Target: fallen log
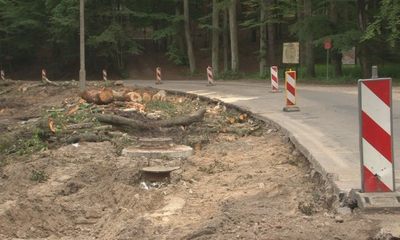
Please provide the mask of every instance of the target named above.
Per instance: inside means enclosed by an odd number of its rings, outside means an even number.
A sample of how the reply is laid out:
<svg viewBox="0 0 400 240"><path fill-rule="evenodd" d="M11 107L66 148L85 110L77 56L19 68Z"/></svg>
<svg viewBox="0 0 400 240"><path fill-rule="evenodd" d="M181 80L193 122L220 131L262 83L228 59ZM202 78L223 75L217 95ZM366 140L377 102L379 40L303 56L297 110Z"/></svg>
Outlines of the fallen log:
<svg viewBox="0 0 400 240"><path fill-rule="evenodd" d="M93 117L96 118L99 122L106 123L119 126L130 126L136 128L136 129L145 130L151 129L155 127L154 125L144 123L144 122L119 116L118 115L104 114L93 114Z"/></svg>
<svg viewBox="0 0 400 240"><path fill-rule="evenodd" d="M180 126L187 126L195 122L201 122L206 111L207 110L203 108L187 116L179 117L161 121L158 125L161 127L165 127Z"/></svg>
<svg viewBox="0 0 400 240"><path fill-rule="evenodd" d="M187 116L179 117L161 121L149 123L145 123L145 122L123 117L117 115L105 114L93 114L92 117L96 118L99 122L106 123L119 126L129 126L138 129L142 130L146 130L153 129L157 127L164 127L183 126L187 126L195 122L201 121L206 111L205 109L201 109Z"/></svg>

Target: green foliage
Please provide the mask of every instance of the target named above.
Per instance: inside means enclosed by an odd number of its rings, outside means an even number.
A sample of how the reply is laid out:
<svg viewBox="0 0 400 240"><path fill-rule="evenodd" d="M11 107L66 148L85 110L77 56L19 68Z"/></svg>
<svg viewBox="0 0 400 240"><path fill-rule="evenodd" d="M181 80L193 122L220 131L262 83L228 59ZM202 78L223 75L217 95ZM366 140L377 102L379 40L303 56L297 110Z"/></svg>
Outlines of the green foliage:
<svg viewBox="0 0 400 240"><path fill-rule="evenodd" d="M31 154L35 152L40 151L47 149L46 143L42 140L45 133L41 130L35 130L33 137L32 135L30 139L19 138L16 142L8 142L8 146L1 146L1 148L5 148L5 155L16 154L20 156L28 154Z"/></svg>
<svg viewBox="0 0 400 240"><path fill-rule="evenodd" d="M31 177L30 175L30 180L33 181L37 182L42 183L48 180L49 177L48 176L45 172L44 170L40 170L36 171L37 170L32 170Z"/></svg>
<svg viewBox="0 0 400 240"><path fill-rule="evenodd" d="M395 0L382 0L380 3L380 12L375 18L374 22L368 26L367 30L363 36L363 40L366 40L374 38L382 34L387 33L387 41L391 47L395 47L397 42L400 38L400 23L399 19L400 11L400 2Z"/></svg>
<svg viewBox="0 0 400 240"><path fill-rule="evenodd" d="M164 101L152 101L148 103L146 105L149 111L161 111L165 113L167 115L171 117L175 116L176 114L176 110L174 104L170 102Z"/></svg>
<svg viewBox="0 0 400 240"><path fill-rule="evenodd" d="M220 80L235 80L243 78L243 74L242 73L230 70L226 71L223 71L219 73L218 78Z"/></svg>

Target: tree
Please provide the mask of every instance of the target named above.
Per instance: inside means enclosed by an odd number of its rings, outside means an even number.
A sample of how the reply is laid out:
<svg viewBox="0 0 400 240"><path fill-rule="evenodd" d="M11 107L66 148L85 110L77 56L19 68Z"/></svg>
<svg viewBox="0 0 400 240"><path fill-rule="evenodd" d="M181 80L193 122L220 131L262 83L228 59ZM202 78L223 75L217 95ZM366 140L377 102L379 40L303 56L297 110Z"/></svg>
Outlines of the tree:
<svg viewBox="0 0 400 240"><path fill-rule="evenodd" d="M213 73L216 78L218 76L219 68L219 13L218 0L213 0L212 24L212 61Z"/></svg>
<svg viewBox="0 0 400 240"><path fill-rule="evenodd" d="M237 27L236 12L236 8L237 0L230 0L229 11L229 17L230 31L231 51L231 67L232 71L237 73L239 70L239 55L238 44Z"/></svg>
<svg viewBox="0 0 400 240"><path fill-rule="evenodd" d="M308 31L308 35L305 38L305 50L304 54L306 55L305 59L306 65L306 75L309 77L315 77L315 70L313 41L313 36L312 31ZM304 15L306 19L310 19L312 16L312 1L310 0L304 0Z"/></svg>
<svg viewBox="0 0 400 240"><path fill-rule="evenodd" d="M371 71L372 65L370 59L370 52L369 47L367 41L362 41L358 46L358 58L359 58L362 70L362 77L365 78L370 78L371 76ZM367 27L367 17L365 7L366 9L366 5L364 0L357 0L356 8L357 12L358 28L359 31L363 33L366 31Z"/></svg>
<svg viewBox="0 0 400 240"><path fill-rule="evenodd" d="M194 73L196 69L196 64L194 55L192 42L190 28L189 8L189 0L183 0L184 10L184 21L185 31L187 46L187 50L189 62L190 70L191 74L195 74Z"/></svg>
<svg viewBox="0 0 400 240"><path fill-rule="evenodd" d="M341 77L342 75L342 53L337 49L339 48L332 48L331 53L331 59L333 67L333 76L336 77ZM339 9L339 4L337 0L331 0L330 3L330 19L332 24L334 28L337 28L339 20L339 14L338 7ZM334 29L335 33L337 33L337 29Z"/></svg>
<svg viewBox="0 0 400 240"><path fill-rule="evenodd" d="M367 27L366 32L362 40L367 40L372 39L376 37L381 34L388 32L386 40L392 48L396 46L396 44L400 38L400 23L399 19L400 11L400 2L395 0L381 0L380 3L380 9L379 14L375 18L372 24Z"/></svg>
<svg viewBox="0 0 400 240"><path fill-rule="evenodd" d="M271 65L276 65L275 54L275 48L276 50L275 41L275 24L276 20L275 19L275 15L273 9L274 5L272 0L267 0L267 5L268 25L268 46L270 65L273 66Z"/></svg>
<svg viewBox="0 0 400 240"><path fill-rule="evenodd" d="M267 0L260 0L260 62L259 60L260 73L259 71L260 76L264 76L266 72L267 66L267 22L266 24L267 16Z"/></svg>

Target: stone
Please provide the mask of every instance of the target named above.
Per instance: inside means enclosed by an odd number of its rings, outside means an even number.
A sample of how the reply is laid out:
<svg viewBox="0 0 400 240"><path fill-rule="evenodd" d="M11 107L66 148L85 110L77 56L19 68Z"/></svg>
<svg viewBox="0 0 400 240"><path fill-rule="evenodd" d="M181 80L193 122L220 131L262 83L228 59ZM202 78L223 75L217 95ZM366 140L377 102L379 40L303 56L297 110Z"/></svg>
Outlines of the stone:
<svg viewBox="0 0 400 240"><path fill-rule="evenodd" d="M344 221L344 219L342 217L338 216L335 217L335 222L339 223L343 223Z"/></svg>

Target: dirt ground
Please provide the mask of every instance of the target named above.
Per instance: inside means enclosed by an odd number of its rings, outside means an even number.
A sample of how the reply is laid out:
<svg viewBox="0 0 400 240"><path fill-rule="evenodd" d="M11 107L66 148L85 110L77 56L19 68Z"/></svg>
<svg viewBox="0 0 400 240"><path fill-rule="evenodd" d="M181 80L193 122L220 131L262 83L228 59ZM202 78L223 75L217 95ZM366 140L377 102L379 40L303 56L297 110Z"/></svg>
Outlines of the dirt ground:
<svg viewBox="0 0 400 240"><path fill-rule="evenodd" d="M115 129L108 130L113 139L97 142L81 141L71 144L60 144L34 152L22 152L1 146L0 161L0 239L7 239L321 239L398 239L391 236L400 237L400 214L395 212L364 212L357 208L352 212L346 201L341 203L332 190L311 167L307 161L281 132L250 116L240 123L235 122L227 127L241 131L210 131L219 123L226 121L227 116L237 116L242 113L211 102L205 103L188 96L167 96L170 102L185 102L185 110L177 114L185 114L204 106L207 110L202 122L149 132ZM0 129L3 139L28 126L32 120L44 115L49 110L62 108L67 103L77 103L78 87L35 86L30 82L21 82L13 86L0 86ZM180 158L166 157L147 159L143 157L134 158L120 154L125 146L136 145L139 137L171 137L175 144L190 145L196 148L192 156ZM141 169L148 166L167 166L180 168L171 173L171 181L152 182L145 179ZM88 88L100 88L102 83L90 82ZM158 91L148 87L147 91Z"/></svg>

